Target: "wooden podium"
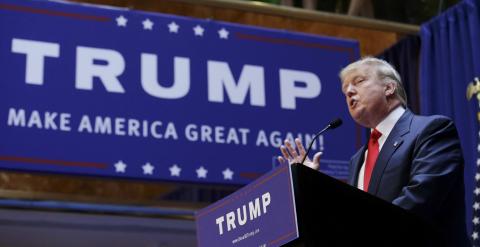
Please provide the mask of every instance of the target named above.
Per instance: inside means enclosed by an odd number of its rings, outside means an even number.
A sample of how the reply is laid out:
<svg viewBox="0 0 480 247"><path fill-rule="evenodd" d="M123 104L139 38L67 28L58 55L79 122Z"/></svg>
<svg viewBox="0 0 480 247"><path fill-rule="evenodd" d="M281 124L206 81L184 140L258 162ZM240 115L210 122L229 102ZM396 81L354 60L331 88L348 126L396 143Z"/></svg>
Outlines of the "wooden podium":
<svg viewBox="0 0 480 247"><path fill-rule="evenodd" d="M280 166L243 188L197 213L197 234L198 246L252 246L256 247L279 246L305 246L309 247L334 246L423 246L442 246L431 227L410 213L388 202L382 200L349 185L300 164L295 164L291 166ZM265 213L257 217L251 217L252 207L254 212ZM258 202L258 207L264 211L254 208L255 202ZM268 200L262 197L268 193Z"/></svg>

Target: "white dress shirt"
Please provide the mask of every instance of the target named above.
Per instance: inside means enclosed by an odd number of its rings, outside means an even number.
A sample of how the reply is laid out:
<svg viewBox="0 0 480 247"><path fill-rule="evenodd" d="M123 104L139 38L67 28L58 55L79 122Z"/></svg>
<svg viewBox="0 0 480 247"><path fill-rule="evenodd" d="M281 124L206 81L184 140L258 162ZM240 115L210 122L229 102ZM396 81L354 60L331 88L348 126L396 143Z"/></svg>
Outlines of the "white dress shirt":
<svg viewBox="0 0 480 247"><path fill-rule="evenodd" d="M379 147L379 154L385 142L393 128L405 111L406 110L402 106L398 106L400 107L395 108L390 114L375 127L380 133L382 133L381 137L378 139ZM368 147L365 152L363 163L358 175L357 186L357 188L363 190L364 183L365 163L368 152ZM373 129L370 130L373 131Z"/></svg>

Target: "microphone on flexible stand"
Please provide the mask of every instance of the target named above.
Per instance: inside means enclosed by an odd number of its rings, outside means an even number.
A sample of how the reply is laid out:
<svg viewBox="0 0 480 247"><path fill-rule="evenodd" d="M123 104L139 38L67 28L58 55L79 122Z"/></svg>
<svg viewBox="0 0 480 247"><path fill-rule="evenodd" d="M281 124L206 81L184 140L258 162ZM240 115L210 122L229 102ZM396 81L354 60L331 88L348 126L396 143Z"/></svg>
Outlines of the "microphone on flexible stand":
<svg viewBox="0 0 480 247"><path fill-rule="evenodd" d="M337 118L333 120L327 125L327 126L315 135L315 136L310 143L308 148L300 164L303 164L308 155L309 151L310 151L315 140L324 132L330 129L334 129L338 127L342 124L342 120L341 118Z"/></svg>

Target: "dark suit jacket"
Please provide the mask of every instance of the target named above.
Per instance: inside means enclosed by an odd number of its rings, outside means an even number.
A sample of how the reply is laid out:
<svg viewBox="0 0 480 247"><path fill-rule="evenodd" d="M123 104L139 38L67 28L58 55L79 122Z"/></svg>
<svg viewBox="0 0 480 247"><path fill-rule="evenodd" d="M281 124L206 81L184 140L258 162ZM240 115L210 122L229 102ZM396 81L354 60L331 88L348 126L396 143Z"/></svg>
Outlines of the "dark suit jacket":
<svg viewBox="0 0 480 247"><path fill-rule="evenodd" d="M442 116L421 116L415 115L407 109L396 124L381 149L372 174L368 192L369 193L403 208L417 215L431 223L441 231L447 246L467 246L468 239L466 232L463 169L464 161L458 135L452 120ZM365 145L353 156L350 162L350 174L349 183L356 187L359 171L364 160Z"/></svg>

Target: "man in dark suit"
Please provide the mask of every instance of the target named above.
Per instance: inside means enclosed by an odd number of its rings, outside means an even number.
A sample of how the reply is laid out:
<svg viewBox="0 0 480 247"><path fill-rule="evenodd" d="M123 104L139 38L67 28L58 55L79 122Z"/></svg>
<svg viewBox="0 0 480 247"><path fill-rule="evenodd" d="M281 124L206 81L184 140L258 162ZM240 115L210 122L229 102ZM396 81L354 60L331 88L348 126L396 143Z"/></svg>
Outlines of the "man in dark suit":
<svg viewBox="0 0 480 247"><path fill-rule="evenodd" d="M398 72L388 63L379 59L368 57L349 65L341 71L342 88L350 114L357 123L372 130L368 143L351 158L349 184L412 212L436 226L442 234L446 246L469 246L465 227L464 188L463 177L464 161L456 128L451 120L442 116L417 116L406 108L406 96ZM281 148L282 156L278 159L284 163L286 158L291 163L300 162L306 152L299 139L295 140L296 148L288 141ZM321 153L316 153L313 160L308 159L303 164L318 170Z"/></svg>

